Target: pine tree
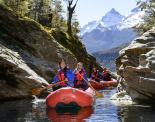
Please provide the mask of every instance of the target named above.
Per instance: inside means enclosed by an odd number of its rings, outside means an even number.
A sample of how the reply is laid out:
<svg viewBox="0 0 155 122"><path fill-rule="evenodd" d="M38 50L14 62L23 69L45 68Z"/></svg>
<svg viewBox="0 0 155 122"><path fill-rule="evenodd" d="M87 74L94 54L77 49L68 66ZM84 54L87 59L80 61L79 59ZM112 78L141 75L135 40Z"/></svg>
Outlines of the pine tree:
<svg viewBox="0 0 155 122"><path fill-rule="evenodd" d="M30 0L29 12L28 16L33 19L39 22L44 25L50 26L51 21L52 17L51 8L51 0Z"/></svg>

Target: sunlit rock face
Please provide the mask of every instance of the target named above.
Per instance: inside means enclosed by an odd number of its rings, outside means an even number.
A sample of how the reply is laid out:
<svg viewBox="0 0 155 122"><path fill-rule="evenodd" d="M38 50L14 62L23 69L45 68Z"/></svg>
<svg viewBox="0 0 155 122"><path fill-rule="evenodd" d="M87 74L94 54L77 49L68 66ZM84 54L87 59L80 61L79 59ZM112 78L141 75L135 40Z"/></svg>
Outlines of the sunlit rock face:
<svg viewBox="0 0 155 122"><path fill-rule="evenodd" d="M120 51L120 55L116 62L117 66L118 75L120 76L120 83L121 83L123 87L132 98L134 100L138 102L142 102L144 101L149 103L155 101L155 28L152 29L145 33L140 37L135 40L126 48Z"/></svg>
<svg viewBox="0 0 155 122"><path fill-rule="evenodd" d="M26 63L18 53L11 50L7 48L0 44L0 100L3 99L21 98L30 97L31 95L31 89L36 87L40 87L45 84L48 85L48 84L45 79L36 74Z"/></svg>

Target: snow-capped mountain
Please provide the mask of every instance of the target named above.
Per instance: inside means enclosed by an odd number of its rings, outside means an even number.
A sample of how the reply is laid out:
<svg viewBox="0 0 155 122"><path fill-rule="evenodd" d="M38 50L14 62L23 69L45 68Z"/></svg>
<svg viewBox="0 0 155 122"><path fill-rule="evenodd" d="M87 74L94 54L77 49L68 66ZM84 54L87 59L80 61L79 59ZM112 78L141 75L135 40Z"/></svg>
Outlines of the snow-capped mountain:
<svg viewBox="0 0 155 122"><path fill-rule="evenodd" d="M106 27L114 26L114 25L118 24L124 20L122 19L126 18L118 12L113 8L109 11L109 12L105 14L105 17L104 15L101 21L102 22L103 22Z"/></svg>
<svg viewBox="0 0 155 122"><path fill-rule="evenodd" d="M90 22L86 25L82 27L84 28L81 28L80 34L83 35L86 33L88 33L95 29L99 29L104 32L104 31L108 30L107 29L103 23L104 22L98 21L93 21L91 22Z"/></svg>
<svg viewBox="0 0 155 122"><path fill-rule="evenodd" d="M92 53L109 49L120 46L122 44L131 42L133 39L137 37L137 33L135 31L134 27L138 25L143 22L143 17L145 13L146 12L142 11L137 7L138 8L133 9L127 17L126 15L126 17L122 15L114 9L112 9L103 16L101 20L90 22L81 29L81 35L83 43L86 45L86 50L87 48L88 52Z"/></svg>
<svg viewBox="0 0 155 122"><path fill-rule="evenodd" d="M99 29L103 32L107 30L108 28L109 30L109 27L116 25L123 21L123 19L126 17L122 15L113 8L109 11L109 12L104 15L106 16L103 16L101 20L89 22L88 24L83 26L83 28L81 28L80 34L83 35L86 33L88 33L94 30L95 29Z"/></svg>
<svg viewBox="0 0 155 122"><path fill-rule="evenodd" d="M143 21L144 14L145 16L145 11L141 11L138 7L134 9L133 9L129 15L125 18L124 18L123 22L119 23L117 26L117 28L121 30L122 29L127 28L131 28L137 26L138 26L143 23L144 19Z"/></svg>

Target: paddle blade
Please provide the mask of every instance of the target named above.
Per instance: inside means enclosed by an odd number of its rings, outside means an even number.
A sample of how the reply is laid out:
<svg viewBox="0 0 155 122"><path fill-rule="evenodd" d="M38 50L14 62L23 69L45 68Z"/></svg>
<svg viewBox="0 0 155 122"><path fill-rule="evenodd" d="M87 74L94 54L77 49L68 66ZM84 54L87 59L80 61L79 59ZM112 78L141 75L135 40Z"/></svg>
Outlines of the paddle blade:
<svg viewBox="0 0 155 122"><path fill-rule="evenodd" d="M95 94L97 98L103 98L105 96L103 94L96 91L96 94Z"/></svg>
<svg viewBox="0 0 155 122"><path fill-rule="evenodd" d="M45 89L43 88L36 88L32 89L32 95L38 95Z"/></svg>

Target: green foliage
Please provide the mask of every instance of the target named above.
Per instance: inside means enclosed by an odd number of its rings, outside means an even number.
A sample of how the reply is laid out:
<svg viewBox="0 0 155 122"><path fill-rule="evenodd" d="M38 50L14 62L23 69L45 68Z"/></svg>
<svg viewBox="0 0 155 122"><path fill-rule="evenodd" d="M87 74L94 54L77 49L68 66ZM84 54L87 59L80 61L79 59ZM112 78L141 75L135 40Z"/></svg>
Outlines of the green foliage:
<svg viewBox="0 0 155 122"><path fill-rule="evenodd" d="M74 19L72 23L72 31L73 35L75 35L80 32L80 24L77 19Z"/></svg>
<svg viewBox="0 0 155 122"><path fill-rule="evenodd" d="M4 0L4 3L8 6L15 12L16 12L17 15L22 16L26 16L24 15L28 13L28 10L29 0Z"/></svg>
<svg viewBox="0 0 155 122"><path fill-rule="evenodd" d="M155 24L155 0L148 0L146 1L139 1L138 4L140 5L141 9L146 11L147 14L146 15L144 18L144 24L140 25L137 29L137 30L139 33L140 34L141 34L151 29Z"/></svg>
<svg viewBox="0 0 155 122"><path fill-rule="evenodd" d="M63 8L61 0L53 0L52 3L52 11L53 15L52 22L52 26L53 28L65 30L67 26L66 24L66 20L63 18L63 14L66 12L63 10Z"/></svg>
<svg viewBox="0 0 155 122"><path fill-rule="evenodd" d="M51 6L51 0L30 0L29 3L29 11L28 16L33 19L42 24L43 25L47 26L51 26L52 15Z"/></svg>
<svg viewBox="0 0 155 122"><path fill-rule="evenodd" d="M0 4L4 4L4 1L2 0L0 0Z"/></svg>
<svg viewBox="0 0 155 122"><path fill-rule="evenodd" d="M46 26L52 28L56 28L58 30L67 31L67 21L64 17L65 11L63 10L62 1L63 0L0 0L0 3L4 3L3 2L15 12L18 16L23 17L28 17L38 22L44 26ZM79 24L77 20L76 19L72 21L73 34L76 35L79 31Z"/></svg>

